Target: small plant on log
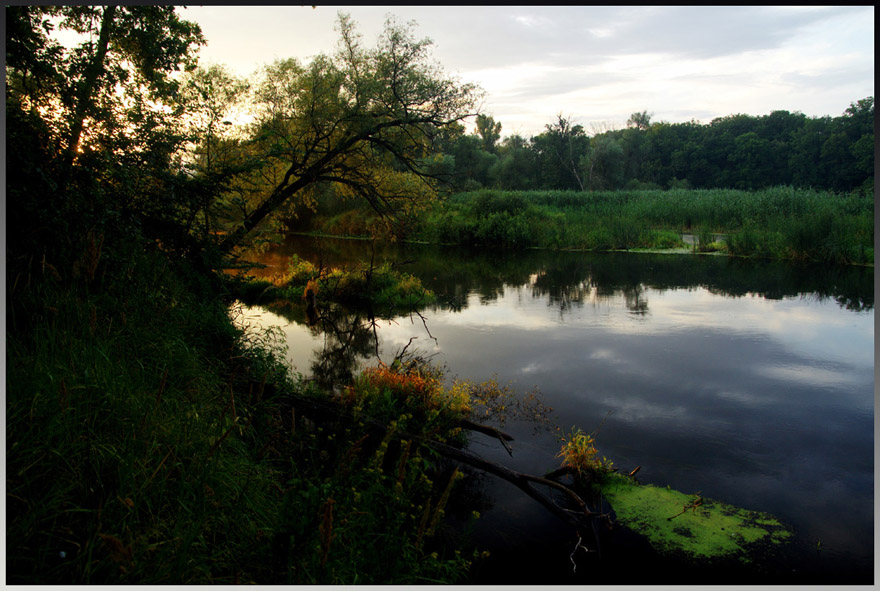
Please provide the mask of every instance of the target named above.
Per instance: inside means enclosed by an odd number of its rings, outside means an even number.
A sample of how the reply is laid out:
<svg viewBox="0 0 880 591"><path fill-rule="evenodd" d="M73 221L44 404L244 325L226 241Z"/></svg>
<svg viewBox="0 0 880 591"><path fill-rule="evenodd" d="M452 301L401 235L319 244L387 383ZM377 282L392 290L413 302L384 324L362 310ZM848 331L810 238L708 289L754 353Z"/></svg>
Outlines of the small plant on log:
<svg viewBox="0 0 880 591"><path fill-rule="evenodd" d="M598 458L598 451L595 446L594 436L584 433L580 428L573 428L571 432L566 436L561 437L562 445L561 449L557 456L562 458L563 467L571 470L579 477L589 479L594 476L605 474L613 470L613 463L605 458Z"/></svg>

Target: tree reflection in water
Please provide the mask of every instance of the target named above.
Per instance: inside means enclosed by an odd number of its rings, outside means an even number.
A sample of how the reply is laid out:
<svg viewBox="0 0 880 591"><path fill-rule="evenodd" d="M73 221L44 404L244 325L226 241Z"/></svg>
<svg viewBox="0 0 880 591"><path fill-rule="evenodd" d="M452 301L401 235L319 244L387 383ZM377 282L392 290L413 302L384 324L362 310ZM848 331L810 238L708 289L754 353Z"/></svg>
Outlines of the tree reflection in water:
<svg viewBox="0 0 880 591"><path fill-rule="evenodd" d="M835 301L843 308L854 311L873 310L873 268L797 266L781 262L744 260L720 257L693 257L604 253L600 254L545 251L507 252L488 249L450 249L411 246L398 251L388 248L380 253L380 259L417 261L406 268L439 297L429 310L458 312L474 304L485 305L503 297L506 289L524 288L536 299L546 295L548 305L558 309L561 321L567 314L586 305L599 305L621 299L631 316L647 317L650 311L646 293L702 287L713 293L734 297L758 295L768 299L779 299L796 296ZM379 317L370 309L353 310L318 299L313 305L297 302L271 305L273 311L296 323L307 325L312 335L324 337L324 346L315 352L311 365L312 375L324 386L348 383L366 361L381 362L377 319L393 321L392 315L419 314L429 337L433 339L421 310L387 311ZM294 237L283 253L299 252L303 259L349 263L369 254L357 241L318 240Z"/></svg>
<svg viewBox="0 0 880 591"><path fill-rule="evenodd" d="M303 303L294 303L285 301L270 305L273 312L296 324L306 325L313 336L323 337L323 347L314 351L314 357L310 366L312 378L322 387L330 388L336 385L351 383L363 361L373 358L379 360L379 347L376 318L370 310L352 311L334 304L320 303L313 307Z"/></svg>

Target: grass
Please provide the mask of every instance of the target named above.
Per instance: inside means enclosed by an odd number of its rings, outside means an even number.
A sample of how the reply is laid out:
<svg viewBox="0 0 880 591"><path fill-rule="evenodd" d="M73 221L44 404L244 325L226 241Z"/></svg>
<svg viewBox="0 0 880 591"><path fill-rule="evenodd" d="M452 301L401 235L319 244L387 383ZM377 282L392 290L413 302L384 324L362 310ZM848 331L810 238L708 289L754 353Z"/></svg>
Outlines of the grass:
<svg viewBox="0 0 880 591"><path fill-rule="evenodd" d="M341 304L351 307L369 307L378 313L392 314L417 308L435 302L435 294L425 288L417 277L397 270L391 263L382 263L375 267L372 263L359 263L350 268L321 268L295 255L290 260L286 273L267 281L241 281L236 288L236 293L244 301L252 302L280 300L295 301L306 299L308 291L316 298Z"/></svg>
<svg viewBox="0 0 880 591"><path fill-rule="evenodd" d="M595 250L682 248L680 232L695 232L702 252L723 252L738 256L839 263L873 264L873 196L865 193L840 194L787 187L778 187L754 192L722 189L694 190L687 189L589 192L543 191L522 192L485 190L454 195L439 204L424 217L415 238L438 243ZM730 235L726 243L717 242L710 236L721 233Z"/></svg>
<svg viewBox="0 0 880 591"><path fill-rule="evenodd" d="M373 441L355 424L331 431L290 410L289 395L327 397L286 370L279 341L271 334L256 334L235 328L222 287L157 253L103 258L97 272L85 277L52 268L49 262L18 265L10 273L7 346L7 582L15 584L80 584L383 583L454 582L464 575L470 561L437 535L443 530L442 499L448 499L449 477L419 451Z"/></svg>

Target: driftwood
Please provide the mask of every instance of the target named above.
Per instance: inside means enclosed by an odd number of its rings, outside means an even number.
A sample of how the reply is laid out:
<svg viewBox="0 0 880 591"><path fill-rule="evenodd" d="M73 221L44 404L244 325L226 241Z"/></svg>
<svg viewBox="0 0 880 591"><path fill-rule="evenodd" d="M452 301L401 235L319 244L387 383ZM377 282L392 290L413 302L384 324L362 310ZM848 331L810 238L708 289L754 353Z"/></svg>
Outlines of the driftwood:
<svg viewBox="0 0 880 591"><path fill-rule="evenodd" d="M518 472L480 457L470 452L430 439L402 431L396 431L393 435L394 439L414 441L449 459L468 465L501 478L511 483L538 502L551 512L582 532L592 529L592 518L601 514L591 511L578 494L564 484L542 477ZM300 413L318 418L354 421L360 421L369 431L384 436L389 428L381 423L367 417L356 417L347 410L333 403L299 396L291 396L291 403ZM499 439L510 452L507 442L513 440L511 436L491 427L463 419L460 424L462 428L483 433ZM539 484L562 492L580 508L572 511L556 503L553 499L533 486Z"/></svg>

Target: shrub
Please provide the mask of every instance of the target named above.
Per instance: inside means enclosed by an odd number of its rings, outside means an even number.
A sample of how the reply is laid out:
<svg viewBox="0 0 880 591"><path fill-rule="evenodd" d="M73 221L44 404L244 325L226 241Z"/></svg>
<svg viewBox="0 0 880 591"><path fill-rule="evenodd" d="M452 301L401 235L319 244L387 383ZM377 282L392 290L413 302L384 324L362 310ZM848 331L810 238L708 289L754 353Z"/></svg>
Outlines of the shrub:
<svg viewBox="0 0 880 591"><path fill-rule="evenodd" d="M697 242L699 251L704 252L712 252L718 250L718 243L714 240L714 235L708 226L702 226L697 235Z"/></svg>
<svg viewBox="0 0 880 591"><path fill-rule="evenodd" d="M430 367L413 365L404 366L396 365L389 366L380 363L377 367L365 369L354 383L346 388L344 399L347 403L381 420L389 420L405 413L413 419L414 427L424 434L443 438L457 435L461 432L458 422L471 412L471 400L469 388L456 385L448 389L442 385L442 373Z"/></svg>

